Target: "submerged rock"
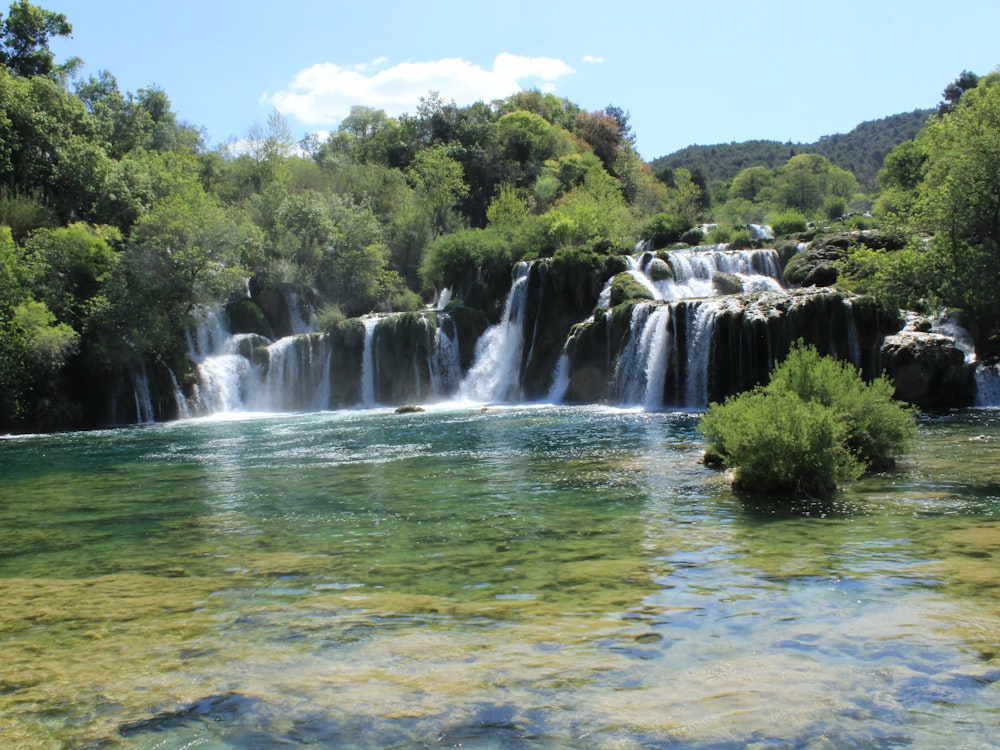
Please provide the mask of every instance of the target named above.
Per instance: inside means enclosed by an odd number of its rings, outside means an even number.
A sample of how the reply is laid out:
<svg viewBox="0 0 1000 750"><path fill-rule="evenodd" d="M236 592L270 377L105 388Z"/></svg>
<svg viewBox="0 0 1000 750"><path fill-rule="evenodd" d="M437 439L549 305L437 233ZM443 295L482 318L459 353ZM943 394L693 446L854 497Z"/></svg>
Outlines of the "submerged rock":
<svg viewBox="0 0 1000 750"><path fill-rule="evenodd" d="M965 354L958 346L954 338L941 334L918 330L907 330L885 338L881 351L883 367L895 384L897 398L917 405L923 408L944 408L966 406L974 402L976 393L975 366L966 362Z"/></svg>
<svg viewBox="0 0 1000 750"><path fill-rule="evenodd" d="M422 407L410 404L400 406L395 409L395 414L402 414L421 413L427 411Z"/></svg>
<svg viewBox="0 0 1000 750"><path fill-rule="evenodd" d="M163 711L149 717L120 724L118 728L119 735L126 738L132 738L147 733L157 733L175 729L190 723L203 722L229 722L237 719L242 715L256 709L260 702L257 698L249 697L236 692L229 692L207 697L172 710Z"/></svg>

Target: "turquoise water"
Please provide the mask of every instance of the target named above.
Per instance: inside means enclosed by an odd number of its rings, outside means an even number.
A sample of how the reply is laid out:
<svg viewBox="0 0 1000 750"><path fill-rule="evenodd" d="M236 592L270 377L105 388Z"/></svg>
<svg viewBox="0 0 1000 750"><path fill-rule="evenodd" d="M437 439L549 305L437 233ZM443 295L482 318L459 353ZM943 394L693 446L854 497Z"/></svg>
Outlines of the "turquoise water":
<svg viewBox="0 0 1000 750"><path fill-rule="evenodd" d="M723 475L701 467L697 415L632 412L593 407L443 408L402 416L379 410L181 422L124 430L0 439L0 738L4 746L105 748L422 747L529 748L698 748L983 747L1000 721L1000 412L976 411L922 420L917 447L896 472L852 484L833 504L784 506L733 496Z"/></svg>

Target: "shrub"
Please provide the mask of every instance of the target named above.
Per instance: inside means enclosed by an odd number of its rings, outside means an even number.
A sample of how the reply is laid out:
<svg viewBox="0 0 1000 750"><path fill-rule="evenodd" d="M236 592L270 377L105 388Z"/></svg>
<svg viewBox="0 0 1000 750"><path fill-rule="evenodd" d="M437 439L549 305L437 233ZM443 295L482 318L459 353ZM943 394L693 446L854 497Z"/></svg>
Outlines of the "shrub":
<svg viewBox="0 0 1000 750"><path fill-rule="evenodd" d="M772 217L769 223L774 232L775 236L781 236L798 233L805 232L807 228L807 219L802 213L794 209L790 209Z"/></svg>
<svg viewBox="0 0 1000 750"><path fill-rule="evenodd" d="M737 229L732 232L729 244L732 249L745 249L752 248L754 244L752 239L750 230L747 227L742 229Z"/></svg>
<svg viewBox="0 0 1000 750"><path fill-rule="evenodd" d="M692 220L685 216L677 214L670 214L661 212L653 215L647 223L644 229L644 236L651 240L655 248L661 248L681 240L682 236L694 226Z"/></svg>
<svg viewBox="0 0 1000 750"><path fill-rule="evenodd" d="M727 244L732 241L734 230L730 227L720 225L712 229L708 235L708 240L709 244Z"/></svg>
<svg viewBox="0 0 1000 750"><path fill-rule="evenodd" d="M928 300L927 292L941 272L931 257L917 241L898 251L884 251L870 248L863 244L849 249L845 257L837 264L849 287L861 293L870 294L889 307L913 310L921 310L927 307L929 302L935 307L939 301L932 297Z"/></svg>
<svg viewBox="0 0 1000 750"><path fill-rule="evenodd" d="M335 304L328 304L323 307L317 315L316 324L316 330L330 332L342 323L346 318L340 307Z"/></svg>
<svg viewBox="0 0 1000 750"><path fill-rule="evenodd" d="M819 355L815 349L798 344L775 370L768 385L711 405L701 421L701 430L710 442L710 454L721 456L725 464L735 469L734 488L821 497L834 495L838 483L854 480L867 470L888 468L909 445L916 425L912 408L892 400L893 386L885 376L866 384L850 364Z"/></svg>
<svg viewBox="0 0 1000 750"><path fill-rule="evenodd" d="M693 246L697 246L701 244L706 237L699 227L695 227L683 233L680 238L680 242Z"/></svg>

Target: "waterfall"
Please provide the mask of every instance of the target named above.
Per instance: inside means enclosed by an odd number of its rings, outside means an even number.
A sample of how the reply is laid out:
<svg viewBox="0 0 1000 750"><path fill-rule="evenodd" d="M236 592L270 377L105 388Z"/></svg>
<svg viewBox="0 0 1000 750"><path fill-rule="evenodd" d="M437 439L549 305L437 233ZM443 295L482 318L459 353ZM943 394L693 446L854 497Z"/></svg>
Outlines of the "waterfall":
<svg viewBox="0 0 1000 750"><path fill-rule="evenodd" d="M749 224L748 227L752 240L765 241L772 241L775 239L773 230L769 225L761 224Z"/></svg>
<svg viewBox="0 0 1000 750"><path fill-rule="evenodd" d="M201 308L195 311L196 327L186 332L187 340L188 358L194 362L201 362L208 357L226 351L231 334L224 309L213 307L209 308Z"/></svg>
<svg viewBox="0 0 1000 750"><path fill-rule="evenodd" d="M645 375L645 391L642 398L642 405L649 410L663 407L666 377L672 363L675 372L677 359L676 337L672 328L671 306L665 305L656 309L649 317L641 335L640 363Z"/></svg>
<svg viewBox="0 0 1000 750"><path fill-rule="evenodd" d="M976 406L983 407L991 407L1000 406L1000 364L988 365L978 362L975 350L974 340L971 334L967 329L950 319L945 314L933 319L931 330L951 337L963 352L967 363L975 364L976 396Z"/></svg>
<svg viewBox="0 0 1000 750"><path fill-rule="evenodd" d="M628 257L627 272L648 291L654 300L672 300L718 296L712 278L719 273L726 273L738 278L747 292L782 289L782 270L779 255L775 249L729 250L726 245L672 251L667 255L673 278L656 280L649 275L652 262L663 263L650 253ZM613 277L607 281L600 294L597 307L610 307Z"/></svg>
<svg viewBox="0 0 1000 750"><path fill-rule="evenodd" d="M980 363L977 367L975 373L977 389L976 406L983 407L1000 407L1000 365L989 366Z"/></svg>
<svg viewBox="0 0 1000 750"><path fill-rule="evenodd" d="M430 307L435 310L444 310L450 302L452 298L452 291L450 287L445 287L440 293L438 298Z"/></svg>
<svg viewBox="0 0 1000 750"><path fill-rule="evenodd" d="M190 411L190 407L187 399L184 394L175 374L172 369L167 368L168 373L171 381L175 403L177 408L178 418L185 419L191 416Z"/></svg>
<svg viewBox="0 0 1000 750"><path fill-rule="evenodd" d="M546 400L550 403L557 404L561 403L570 384L570 359L565 351L560 354L553 372L552 383L548 392Z"/></svg>
<svg viewBox="0 0 1000 750"><path fill-rule="evenodd" d="M239 354L222 354L210 357L197 364L198 382L194 396L195 413L202 416L222 412L235 412L244 410L243 393L243 383L252 375L252 366L250 361Z"/></svg>
<svg viewBox="0 0 1000 750"><path fill-rule="evenodd" d="M460 354L457 333L452 318L446 314L440 314L438 321L438 325L434 331L433 346L429 355L428 367L431 377L431 386L435 396L447 396L454 392L460 384L461 378Z"/></svg>
<svg viewBox="0 0 1000 750"><path fill-rule="evenodd" d="M267 346L267 366L262 376L257 379L256 385L247 396L247 400L254 409L265 411L317 411L328 409L330 404L331 370L332 353L327 335L312 333L285 337Z"/></svg>
<svg viewBox="0 0 1000 750"><path fill-rule="evenodd" d="M862 366L862 357L857 326L855 321L853 305L849 299L844 299L843 304L846 309L847 340L848 344L850 360L856 369L861 370Z"/></svg>
<svg viewBox="0 0 1000 750"><path fill-rule="evenodd" d="M301 296L297 291L288 288L285 292L285 299L288 312L290 329L293 335L304 334L311 333L314 329L313 322L314 315L311 307ZM307 315L302 314L306 311Z"/></svg>
<svg viewBox="0 0 1000 750"><path fill-rule="evenodd" d="M376 317L368 317L363 319L365 335L363 349L361 376L362 406L371 407L375 405L376 394L375 381L376 376L374 352L375 332L380 320Z"/></svg>
<svg viewBox="0 0 1000 750"><path fill-rule="evenodd" d="M131 373L131 377L133 385L133 389L135 409L138 423L143 424L149 424L154 422L154 410L152 402L148 376L144 366L142 368Z"/></svg>
<svg viewBox="0 0 1000 750"><path fill-rule="evenodd" d="M653 408L661 406L670 350L673 339L667 326L671 316L671 306L642 303L635 306L632 312L628 341L618 359L615 370L615 380L620 401L628 405L643 405Z"/></svg>
<svg viewBox="0 0 1000 750"><path fill-rule="evenodd" d="M506 401L517 401L522 398L521 383L521 370L524 341L523 323L530 265L526 263L519 263L515 266L513 283L507 298L502 320L488 329L477 342L474 362L460 388L460 394L464 399L481 402Z"/></svg>
<svg viewBox="0 0 1000 750"><path fill-rule="evenodd" d="M687 358L686 356L684 402L682 406L702 409L708 405L708 375L712 357L712 345L714 338L714 324L719 309L717 304L710 301L705 301L698 304L693 315L688 311L686 337Z"/></svg>
<svg viewBox="0 0 1000 750"><path fill-rule="evenodd" d="M762 291L782 289L782 276L780 260L777 251L773 249L751 250L729 250L727 245L670 252L668 258L674 274L674 279L655 282L663 299L679 299L716 296L713 280L714 274L725 273L737 277L742 283L745 291Z"/></svg>

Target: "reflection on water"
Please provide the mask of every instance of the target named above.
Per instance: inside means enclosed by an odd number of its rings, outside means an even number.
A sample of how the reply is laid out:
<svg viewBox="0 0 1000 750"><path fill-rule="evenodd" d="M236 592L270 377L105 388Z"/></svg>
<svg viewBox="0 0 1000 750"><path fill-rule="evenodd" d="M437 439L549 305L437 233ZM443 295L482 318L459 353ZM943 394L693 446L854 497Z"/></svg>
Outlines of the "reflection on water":
<svg viewBox="0 0 1000 750"><path fill-rule="evenodd" d="M917 448L896 472L859 481L832 504L788 507L733 496L722 476L701 467L697 417L574 407L436 411L408 416L371 411L176 423L126 430L0 440L0 736L8 747L240 748L318 746L531 748L538 747L979 747L995 730L1000 710L1000 421L996 412L978 411L922 421Z"/></svg>

